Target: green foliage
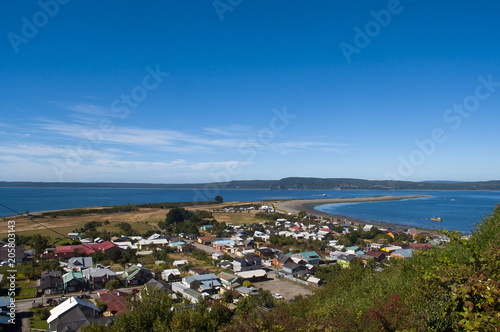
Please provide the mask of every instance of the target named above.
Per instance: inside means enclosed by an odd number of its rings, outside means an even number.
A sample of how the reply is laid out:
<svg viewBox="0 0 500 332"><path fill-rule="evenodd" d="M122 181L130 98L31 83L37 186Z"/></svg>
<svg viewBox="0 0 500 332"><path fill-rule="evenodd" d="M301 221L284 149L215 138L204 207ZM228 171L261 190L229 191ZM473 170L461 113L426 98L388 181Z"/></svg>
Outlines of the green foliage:
<svg viewBox="0 0 500 332"><path fill-rule="evenodd" d="M100 310L101 314L107 311L107 304L99 301L98 299L95 299L96 307ZM110 288L105 287L108 289ZM106 284L107 285L109 282Z"/></svg>
<svg viewBox="0 0 500 332"><path fill-rule="evenodd" d="M223 202L223 198L219 195L217 195L216 197L215 195L214 201L217 203L221 203Z"/></svg>
<svg viewBox="0 0 500 332"><path fill-rule="evenodd" d="M148 288L142 291L141 294L142 301L137 301L133 303L133 310L126 314L120 315L113 325L111 327L111 331L129 332L148 331L168 331L172 318L174 314L171 310L172 304L168 295L157 289Z"/></svg>
<svg viewBox="0 0 500 332"><path fill-rule="evenodd" d="M42 253L48 246L49 238L43 236L39 234L32 235L29 243L30 245L35 251L38 254Z"/></svg>
<svg viewBox="0 0 500 332"><path fill-rule="evenodd" d="M133 231L133 230L130 224L125 222L122 222L118 225L121 231L122 231L124 235L132 235Z"/></svg>
<svg viewBox="0 0 500 332"><path fill-rule="evenodd" d="M204 251L202 250L197 249L193 250L191 254L193 258L197 259L197 260L205 262L210 264L212 260L210 256Z"/></svg>
<svg viewBox="0 0 500 332"><path fill-rule="evenodd" d="M390 266L384 266L384 271L380 273L353 261L350 268L344 270L334 266L318 267L316 276L326 280L327 284L314 296L307 299L299 299L293 304L280 306L269 312L251 306L248 300L240 301L236 317L226 331L291 331L295 330L330 331L496 331L500 325L500 234L500 207L497 206L494 212L479 225L469 241L463 240L458 233L446 233L453 240L444 248L434 248L405 260L391 260ZM358 240L357 236L348 240Z"/></svg>
<svg viewBox="0 0 500 332"><path fill-rule="evenodd" d="M119 280L113 279L115 280L111 280L107 282L106 281L105 287L106 289L111 290L120 288L121 285Z"/></svg>
<svg viewBox="0 0 500 332"><path fill-rule="evenodd" d="M255 214L255 217L258 219L273 221L274 221L277 219L283 218L287 218L288 217L286 214L277 212L271 213L266 213L260 212Z"/></svg>
<svg viewBox="0 0 500 332"><path fill-rule="evenodd" d="M130 205L125 205L108 207L101 209L75 209L56 211L40 213L39 218L50 217L55 218L59 216L81 216L91 214L103 214L116 213L137 211L139 210L137 206L128 204Z"/></svg>

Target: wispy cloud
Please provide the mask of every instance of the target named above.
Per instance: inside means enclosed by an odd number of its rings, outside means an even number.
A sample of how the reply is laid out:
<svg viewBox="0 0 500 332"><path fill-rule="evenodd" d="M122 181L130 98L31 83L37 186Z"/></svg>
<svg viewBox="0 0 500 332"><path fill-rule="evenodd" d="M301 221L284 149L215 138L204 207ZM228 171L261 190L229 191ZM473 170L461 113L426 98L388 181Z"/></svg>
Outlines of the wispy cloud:
<svg viewBox="0 0 500 332"><path fill-rule="evenodd" d="M233 125L225 126L211 127L207 127L204 129L206 133L214 135L229 136L240 136L249 135L253 132L251 127L238 124L231 124Z"/></svg>

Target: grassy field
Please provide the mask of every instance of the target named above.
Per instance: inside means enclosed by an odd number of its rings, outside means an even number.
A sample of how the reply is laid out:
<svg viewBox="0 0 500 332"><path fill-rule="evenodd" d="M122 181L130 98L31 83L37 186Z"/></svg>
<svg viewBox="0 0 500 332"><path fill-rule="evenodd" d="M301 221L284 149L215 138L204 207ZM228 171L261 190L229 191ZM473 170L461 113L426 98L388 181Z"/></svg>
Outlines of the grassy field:
<svg viewBox="0 0 500 332"><path fill-rule="evenodd" d="M16 279L16 292L17 294L15 298L19 300L19 299L23 299L36 297L36 281L30 280L21 280L17 281ZM19 289L19 294L18 292Z"/></svg>
<svg viewBox="0 0 500 332"><path fill-rule="evenodd" d="M110 232L119 231L118 224L122 222L130 223L133 229L139 233L144 233L149 230L155 228L159 222L165 219L168 209L152 208L142 208L137 211L103 214L92 214L77 216L59 216L55 218L49 217L40 218L40 213L33 214L33 220L19 216L8 218L2 218L0 221L0 239L7 237L8 232L7 223L8 220L16 220L16 234L21 235L30 236L36 234L40 234L51 238L55 241L62 236L59 233L66 235L82 227L87 223L93 221L102 222L109 221L108 225L98 227L98 231L105 229ZM204 206L204 205L188 207L189 210L203 210L212 212L214 217L217 221L235 224L245 224L262 222L262 220L255 218L256 211L244 212L213 212L213 211L235 206L248 205L248 202L229 202L215 205ZM269 204L269 202L257 202L257 204Z"/></svg>
<svg viewBox="0 0 500 332"><path fill-rule="evenodd" d="M33 315L30 319L30 327L33 329L47 330L49 327L49 325L46 320L41 319L39 315L36 314L39 312L40 308L33 308L29 310L33 313ZM49 310L53 308L54 307L48 307Z"/></svg>

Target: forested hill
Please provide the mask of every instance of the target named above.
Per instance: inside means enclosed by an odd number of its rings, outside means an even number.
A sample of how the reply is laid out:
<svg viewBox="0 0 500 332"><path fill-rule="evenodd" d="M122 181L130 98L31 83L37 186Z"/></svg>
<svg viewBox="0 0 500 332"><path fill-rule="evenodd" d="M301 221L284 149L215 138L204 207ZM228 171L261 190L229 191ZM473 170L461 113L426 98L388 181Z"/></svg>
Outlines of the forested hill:
<svg viewBox="0 0 500 332"><path fill-rule="evenodd" d="M216 186L222 189L259 189L292 190L310 189L327 190L340 189L344 190L353 189L380 190L500 190L500 181L465 182L437 181L414 182L408 181L368 180L344 178L319 178L297 177L288 177L278 180L246 180L212 183L176 184L129 183L106 183L100 182L96 183L74 182L16 182L0 181L0 187L37 188L135 188L168 189L188 189L210 187Z"/></svg>

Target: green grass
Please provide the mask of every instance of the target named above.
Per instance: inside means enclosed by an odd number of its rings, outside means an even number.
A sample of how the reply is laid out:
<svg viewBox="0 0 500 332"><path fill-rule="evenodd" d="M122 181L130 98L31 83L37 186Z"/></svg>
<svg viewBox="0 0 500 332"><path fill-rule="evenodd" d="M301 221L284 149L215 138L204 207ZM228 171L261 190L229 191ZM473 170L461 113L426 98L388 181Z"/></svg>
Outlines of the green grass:
<svg viewBox="0 0 500 332"><path fill-rule="evenodd" d="M46 320L41 320L39 316L38 315L34 315L39 311L39 308L33 308L29 310L34 314L31 318L30 316L30 327L33 329L40 329L47 330L49 327L49 325ZM53 308L54 307L48 307L49 310Z"/></svg>
<svg viewBox="0 0 500 332"><path fill-rule="evenodd" d="M18 300L21 299L32 298L36 297L36 281L28 280L21 280L17 281L16 279L16 294L17 294L15 298Z"/></svg>

